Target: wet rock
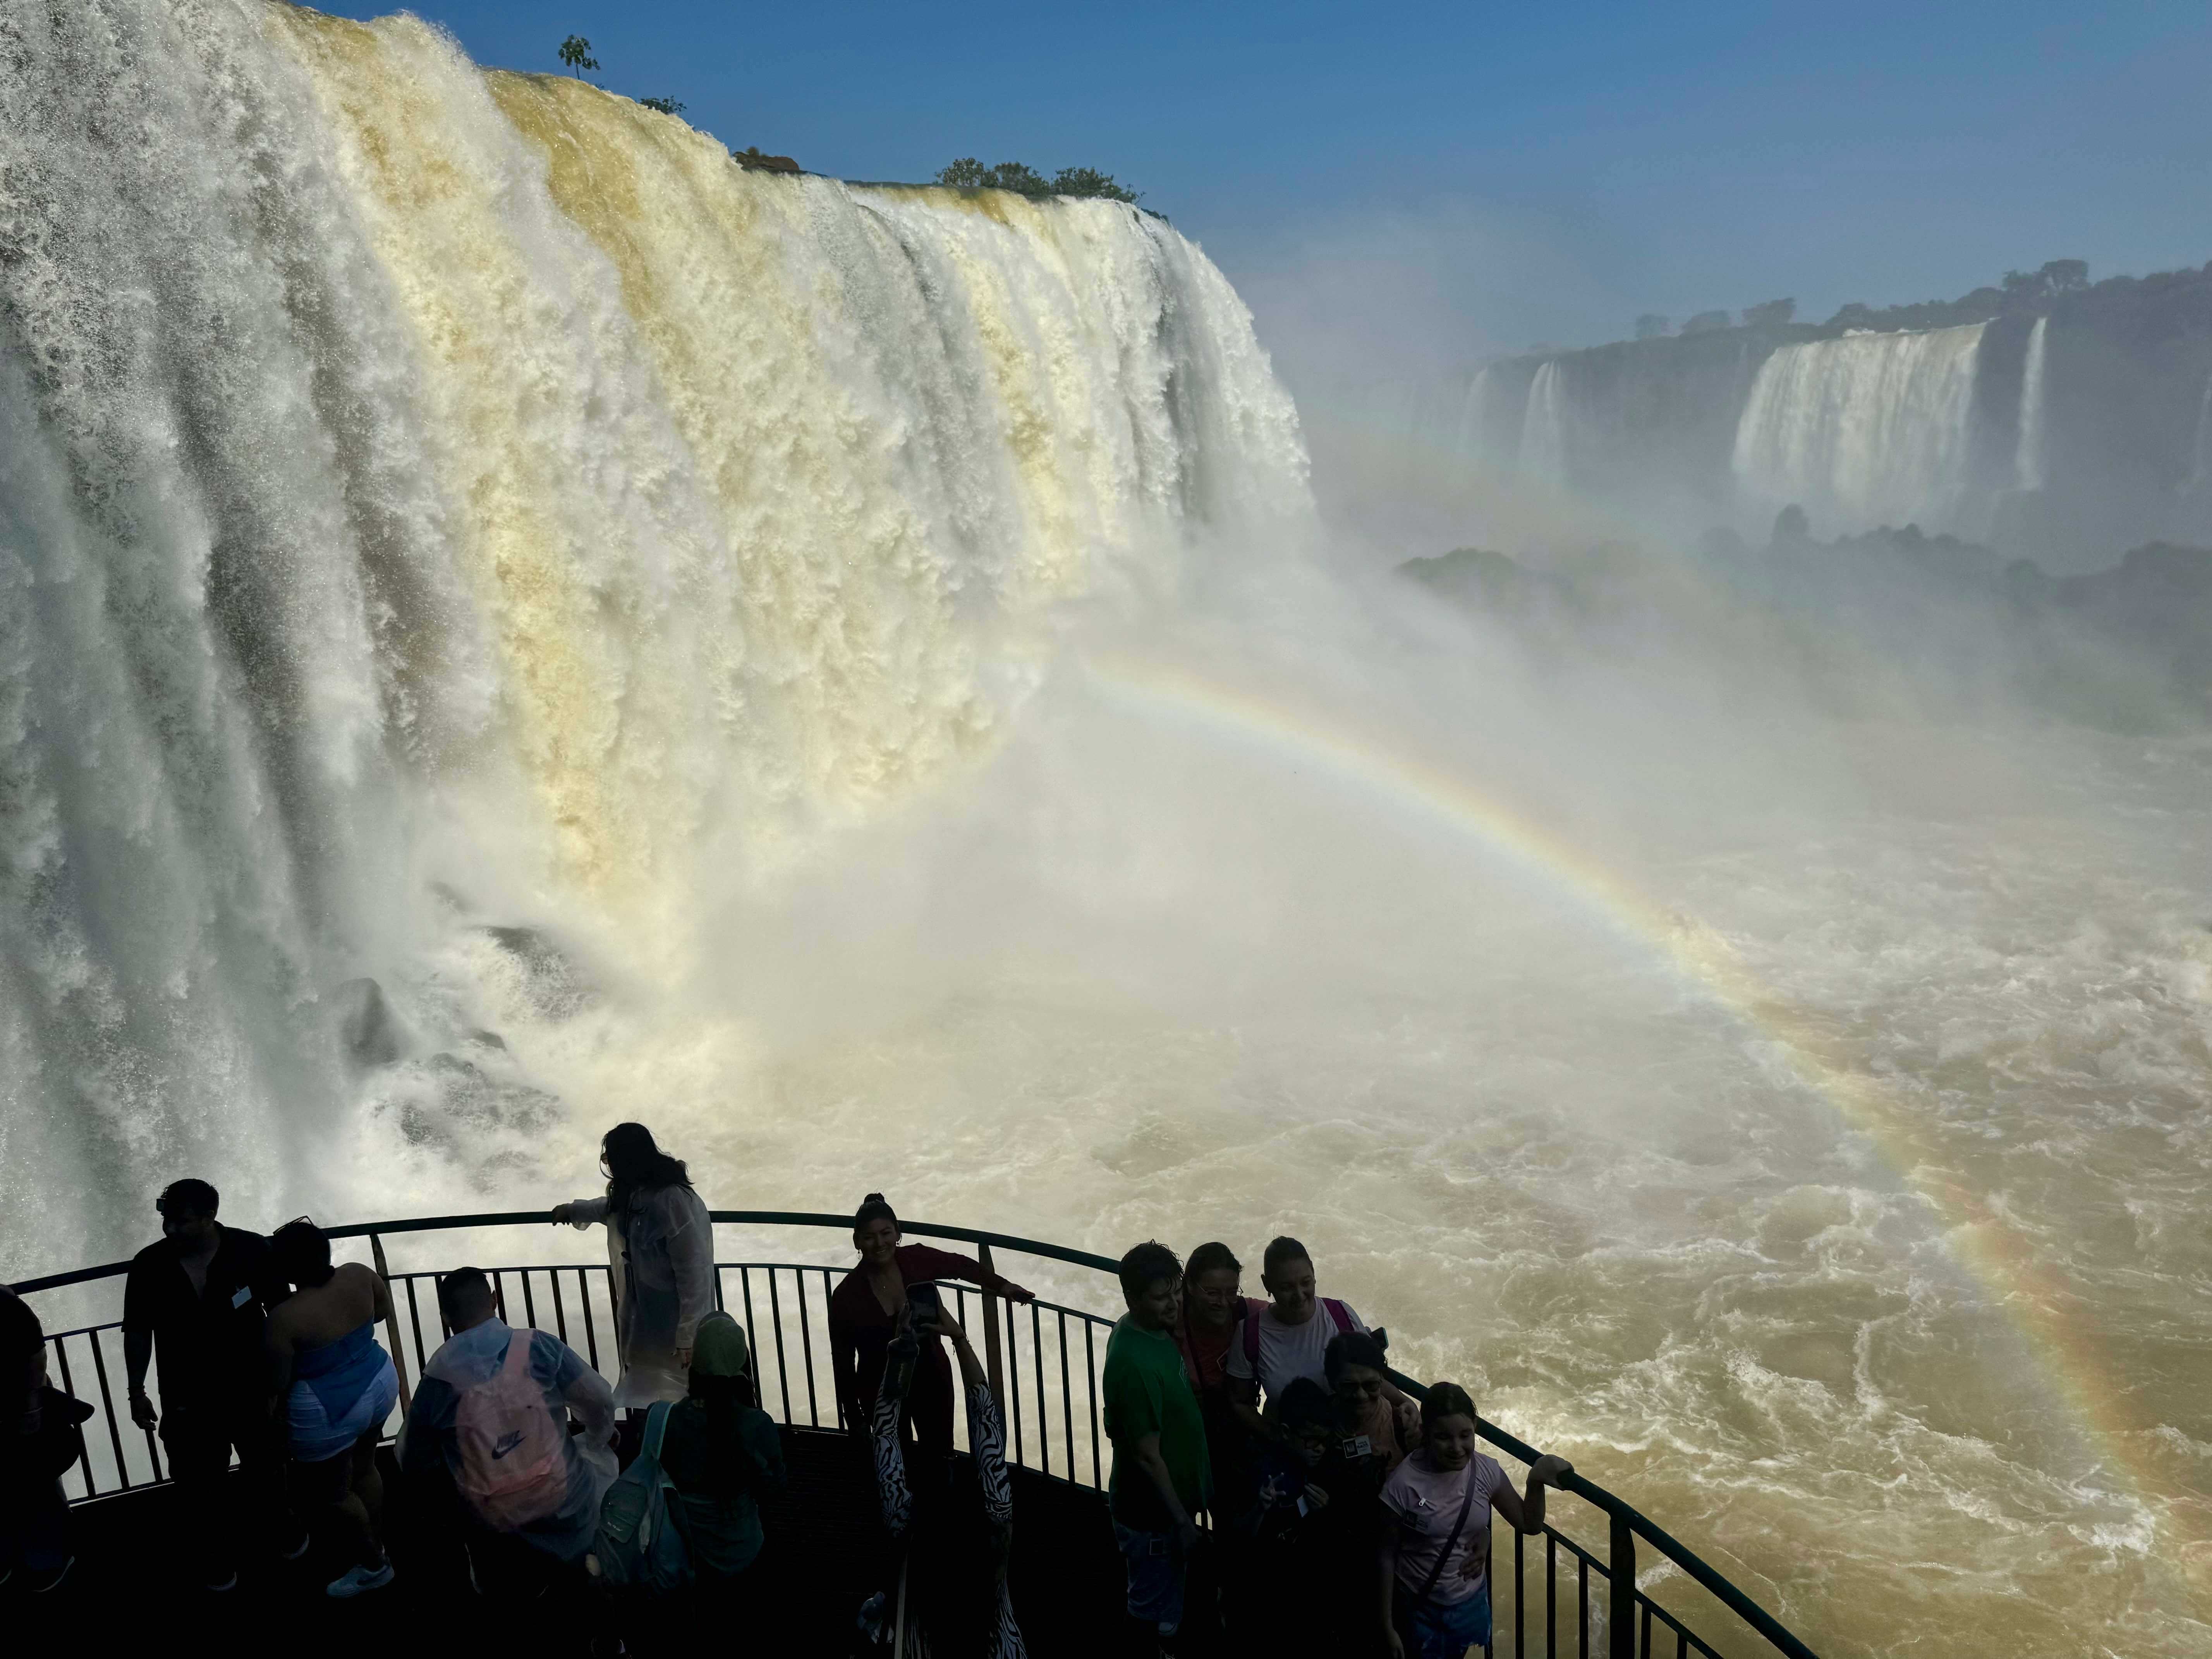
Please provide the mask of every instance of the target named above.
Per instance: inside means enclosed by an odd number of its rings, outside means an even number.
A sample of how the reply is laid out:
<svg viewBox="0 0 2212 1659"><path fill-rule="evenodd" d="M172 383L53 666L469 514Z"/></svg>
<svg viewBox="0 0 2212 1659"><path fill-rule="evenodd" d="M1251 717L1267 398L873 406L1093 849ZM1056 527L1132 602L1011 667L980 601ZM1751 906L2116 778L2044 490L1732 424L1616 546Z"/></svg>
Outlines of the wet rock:
<svg viewBox="0 0 2212 1659"><path fill-rule="evenodd" d="M366 1068L392 1064L402 1057L405 1048L404 1032L375 979L364 977L343 982L329 994L342 1044L355 1065Z"/></svg>

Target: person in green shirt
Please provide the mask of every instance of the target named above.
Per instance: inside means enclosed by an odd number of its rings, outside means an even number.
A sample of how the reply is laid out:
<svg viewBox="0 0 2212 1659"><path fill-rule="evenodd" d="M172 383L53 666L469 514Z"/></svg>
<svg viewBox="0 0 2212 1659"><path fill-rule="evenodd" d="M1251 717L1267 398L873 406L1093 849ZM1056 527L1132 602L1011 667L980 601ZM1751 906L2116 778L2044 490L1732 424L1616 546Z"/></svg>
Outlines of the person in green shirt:
<svg viewBox="0 0 2212 1659"><path fill-rule="evenodd" d="M1173 1334L1179 1316L1182 1279L1181 1263L1168 1247L1150 1241L1131 1249L1118 1265L1127 1313L1116 1325L1108 1345L1103 1377L1104 1427L1115 1450L1109 1504L1118 1543L1127 1562L1128 1612L1163 1638L1172 1638L1182 1625L1188 1570L1200 1534L1193 1516L1209 1502L1209 1463L1204 1420Z"/></svg>

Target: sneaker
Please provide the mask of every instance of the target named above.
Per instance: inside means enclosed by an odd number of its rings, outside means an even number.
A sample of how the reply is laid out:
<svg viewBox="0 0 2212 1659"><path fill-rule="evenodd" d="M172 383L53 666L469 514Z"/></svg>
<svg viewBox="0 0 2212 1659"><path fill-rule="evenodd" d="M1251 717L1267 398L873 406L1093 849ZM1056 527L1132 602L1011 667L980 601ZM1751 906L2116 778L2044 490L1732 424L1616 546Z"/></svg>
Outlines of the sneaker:
<svg viewBox="0 0 2212 1659"><path fill-rule="evenodd" d="M381 1566L373 1569L357 1565L327 1586L326 1593L333 1598L347 1599L389 1585L394 1579L394 1567L388 1559Z"/></svg>
<svg viewBox="0 0 2212 1659"><path fill-rule="evenodd" d="M305 1556L311 1546L312 1539L310 1533L303 1528L292 1544L280 1548L278 1554L280 1559L285 1562L295 1562Z"/></svg>
<svg viewBox="0 0 2212 1659"><path fill-rule="evenodd" d="M204 1586L208 1592L219 1594L228 1592L235 1589L239 1582L236 1569L228 1569L219 1573L210 1572L204 1582Z"/></svg>
<svg viewBox="0 0 2212 1659"><path fill-rule="evenodd" d="M53 1590L62 1583L75 1563L75 1556L70 1556L58 1567L44 1573L26 1570L26 1589L28 1593L38 1594Z"/></svg>

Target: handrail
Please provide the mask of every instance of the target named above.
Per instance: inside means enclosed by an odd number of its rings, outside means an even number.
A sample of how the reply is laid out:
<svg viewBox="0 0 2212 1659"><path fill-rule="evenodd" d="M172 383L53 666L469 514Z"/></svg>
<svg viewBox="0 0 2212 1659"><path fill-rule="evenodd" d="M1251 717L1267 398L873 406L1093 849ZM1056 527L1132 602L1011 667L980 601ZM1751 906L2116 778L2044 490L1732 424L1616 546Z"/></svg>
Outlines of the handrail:
<svg viewBox="0 0 2212 1659"><path fill-rule="evenodd" d="M1608 1638L1612 1659L1636 1659L1633 1607L1637 1599L1633 1539L1641 1536L1788 1659L1818 1659L1814 1651L1721 1574L1643 1513L1602 1486L1571 1472L1559 1479L1559 1486L1607 1514L1610 1525ZM1112 1273L1119 1262L1101 1255L982 1229L900 1220L902 1232L979 1245L988 1269L993 1246ZM547 1224L550 1212L538 1210L409 1218L343 1224L323 1230L331 1238L369 1237L382 1266L380 1236L498 1226ZM850 1228L850 1216L825 1212L712 1209L709 1219L717 1224ZM9 1287L21 1296L124 1275L131 1263L121 1261L20 1281ZM1540 1455L1535 1449L1496 1424L1477 1416L1480 1436L1529 1465ZM1389 1374L1398 1387L1417 1401L1425 1397L1426 1386L1393 1368ZM996 1298L984 1291L988 1333L997 1349ZM1577 1553L1589 1554L1567 1539Z"/></svg>
<svg viewBox="0 0 2212 1659"><path fill-rule="evenodd" d="M901 1232L994 1246L1109 1273L1119 1269L1115 1259L1059 1245L975 1228L902 1220ZM549 1211L507 1212L349 1224L322 1229L332 1239L502 1225L544 1224L549 1222ZM850 1229L851 1217L835 1213L769 1211L709 1210L709 1219L715 1224L819 1226ZM9 1287L20 1296L126 1274L131 1263L125 1261L15 1282Z"/></svg>

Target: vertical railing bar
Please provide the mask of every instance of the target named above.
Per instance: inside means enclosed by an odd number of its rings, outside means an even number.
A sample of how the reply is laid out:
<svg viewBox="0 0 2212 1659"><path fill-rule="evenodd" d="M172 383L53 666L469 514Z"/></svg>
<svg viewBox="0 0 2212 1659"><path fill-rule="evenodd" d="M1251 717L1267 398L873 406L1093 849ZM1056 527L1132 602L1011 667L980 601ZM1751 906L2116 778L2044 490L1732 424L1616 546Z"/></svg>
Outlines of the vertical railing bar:
<svg viewBox="0 0 2212 1659"><path fill-rule="evenodd" d="M1619 1512L1609 1513L1608 1586L1607 1628L1608 1659L1635 1659L1635 1615L1637 1601L1634 1533L1632 1522Z"/></svg>
<svg viewBox="0 0 2212 1659"><path fill-rule="evenodd" d="M1578 1551L1577 1555L1578 1578L1578 1659L1589 1659L1589 1561Z"/></svg>
<svg viewBox="0 0 2212 1659"><path fill-rule="evenodd" d="M398 1407L404 1416L411 1407L411 1386L406 1357L398 1327L396 1305L390 1303L391 1274L380 1234L372 1231L368 1236L374 1270L385 1285L388 1310L385 1322L385 1334L393 1364L398 1388Z"/></svg>
<svg viewBox="0 0 2212 1659"><path fill-rule="evenodd" d="M1008 1396L1008 1415L1012 1426L1015 1451L1014 1462L1018 1466L1024 1463L1024 1440L1020 1413L1019 1386L1021 1368L1018 1362L1018 1331L1012 1303L1004 1304L1006 1341L1011 1362L1007 1367Z"/></svg>
<svg viewBox="0 0 2212 1659"><path fill-rule="evenodd" d="M560 1270L556 1266L549 1272L556 1325L556 1334L564 1345L568 1342L568 1328L566 1324L565 1306L560 1286Z"/></svg>
<svg viewBox="0 0 2212 1659"><path fill-rule="evenodd" d="M1652 1647L1651 1638L1652 1623L1651 1604L1646 1600L1642 1600L1642 1607L1640 1655L1642 1659L1651 1659Z"/></svg>
<svg viewBox="0 0 2212 1659"><path fill-rule="evenodd" d="M741 1292L746 1313L745 1322L756 1372L759 1365L759 1333L753 1310L753 1303L750 1283L750 1265L740 1265ZM756 1375L755 1387L757 1396L764 1395L764 1379Z"/></svg>
<svg viewBox="0 0 2212 1659"><path fill-rule="evenodd" d="M103 1355L96 1328L88 1336L112 1449L116 1458L118 1475L123 1491L131 1490L134 1485L129 1477L116 1419Z"/></svg>
<svg viewBox="0 0 2212 1659"><path fill-rule="evenodd" d="M1075 1446L1073 1413L1073 1402L1066 1313L1056 1310L1056 1316L1063 1392L1063 1418L1066 1434L1064 1458L1070 1483L1075 1482L1074 1453Z"/></svg>
<svg viewBox="0 0 2212 1659"><path fill-rule="evenodd" d="M64 1392L74 1395L74 1383L66 1346L66 1333L53 1339L53 1346L60 1364ZM98 1495L96 1481L89 1460L89 1443L81 1440L80 1468L85 1481L87 1498ZM106 1393L104 1376L102 1380L103 1405L108 1414L112 1430L113 1412L112 1399ZM127 1478L121 1464L119 1433L117 1442L118 1480ZM96 1330L85 1333L97 1352Z"/></svg>
<svg viewBox="0 0 2212 1659"><path fill-rule="evenodd" d="M579 1279L580 1296L587 1342L587 1356L594 1370L604 1371L600 1364L597 1351L595 1320L592 1308L586 1267L580 1267L574 1268Z"/></svg>
<svg viewBox="0 0 2212 1659"><path fill-rule="evenodd" d="M787 1425L793 1425L785 1352L786 1335L782 1326L775 1267L769 1265L766 1268L771 1306L771 1320L777 1334L777 1365L783 1409L783 1422Z"/></svg>
<svg viewBox="0 0 2212 1659"><path fill-rule="evenodd" d="M1677 1626L1677 1651L1676 1659L1686 1659L1688 1650L1688 1632L1686 1627Z"/></svg>
<svg viewBox="0 0 2212 1659"><path fill-rule="evenodd" d="M538 1323L534 1304L534 1296L531 1284L531 1269L526 1267L520 1269L525 1304L526 1319L532 1328L537 1328Z"/></svg>
<svg viewBox="0 0 2212 1659"><path fill-rule="evenodd" d="M1030 1306L1032 1329L1033 1358L1036 1382L1036 1410L1037 1417L1040 1454L1039 1471L1049 1476L1048 1413L1042 1352L1041 1314L1033 1301Z"/></svg>
<svg viewBox="0 0 2212 1659"><path fill-rule="evenodd" d="M1098 1402L1098 1371L1095 1355L1094 1334L1097 1321L1086 1317L1084 1328L1086 1350L1087 1399L1091 1422L1091 1440L1094 1489L1103 1489L1104 1482L1101 1469L1100 1441L1103 1434Z"/></svg>
<svg viewBox="0 0 2212 1659"><path fill-rule="evenodd" d="M802 1356L810 1414L810 1426L819 1427L816 1385L812 1365L811 1346L807 1301L805 1285L805 1271L803 1267L793 1270L799 1303L799 1320L802 1341Z"/></svg>
<svg viewBox="0 0 2212 1659"><path fill-rule="evenodd" d="M1546 1530L1546 1659L1557 1659L1556 1600L1557 1572L1557 1534L1547 1527Z"/></svg>
<svg viewBox="0 0 2212 1659"><path fill-rule="evenodd" d="M1516 1527L1513 1534L1515 1595L1514 1659L1522 1659L1525 1626L1525 1574L1523 1535Z"/></svg>
<svg viewBox="0 0 2212 1659"><path fill-rule="evenodd" d="M714 1264L713 1282L714 1287L714 1307L717 1311L727 1311L724 1290L724 1264L718 1261ZM747 1338L750 1341L750 1331Z"/></svg>
<svg viewBox="0 0 2212 1659"><path fill-rule="evenodd" d="M405 1279L410 1323L414 1338L415 1348L419 1368L427 1364L416 1289L418 1275L410 1273Z"/></svg>

